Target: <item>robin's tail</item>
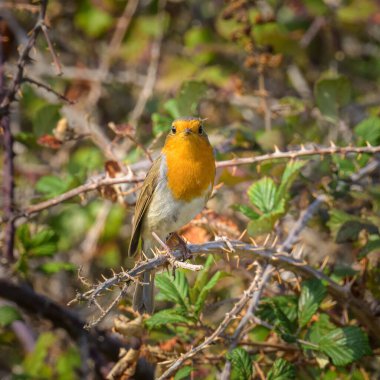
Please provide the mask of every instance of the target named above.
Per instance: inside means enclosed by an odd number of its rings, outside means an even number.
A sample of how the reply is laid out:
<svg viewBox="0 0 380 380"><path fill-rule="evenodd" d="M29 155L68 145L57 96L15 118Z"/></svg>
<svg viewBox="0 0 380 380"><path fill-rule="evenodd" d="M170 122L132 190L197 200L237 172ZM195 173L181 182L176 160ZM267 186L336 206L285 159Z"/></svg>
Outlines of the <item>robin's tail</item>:
<svg viewBox="0 0 380 380"><path fill-rule="evenodd" d="M154 278L155 274L153 270L145 272L140 280L143 283L137 285L134 293L133 302L133 306L134 310L139 312L141 314L145 313L152 314L154 310Z"/></svg>

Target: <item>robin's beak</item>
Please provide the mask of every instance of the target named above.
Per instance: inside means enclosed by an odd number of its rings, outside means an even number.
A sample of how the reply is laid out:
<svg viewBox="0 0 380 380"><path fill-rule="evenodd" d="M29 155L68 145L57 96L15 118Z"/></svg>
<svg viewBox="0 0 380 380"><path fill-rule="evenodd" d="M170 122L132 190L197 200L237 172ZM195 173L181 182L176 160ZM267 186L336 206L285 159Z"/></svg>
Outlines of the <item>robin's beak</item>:
<svg viewBox="0 0 380 380"><path fill-rule="evenodd" d="M186 136L187 136L192 133L192 130L190 128L186 128L184 132Z"/></svg>

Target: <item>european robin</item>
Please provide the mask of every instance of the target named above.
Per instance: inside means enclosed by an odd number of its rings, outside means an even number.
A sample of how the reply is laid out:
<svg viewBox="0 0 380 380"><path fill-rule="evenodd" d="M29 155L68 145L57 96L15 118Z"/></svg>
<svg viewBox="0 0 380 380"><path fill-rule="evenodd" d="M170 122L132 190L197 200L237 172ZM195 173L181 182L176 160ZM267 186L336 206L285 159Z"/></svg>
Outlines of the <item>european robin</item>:
<svg viewBox="0 0 380 380"><path fill-rule="evenodd" d="M189 117L176 120L172 123L171 130L166 139L165 144L159 156L153 163L146 176L136 204L132 233L129 249L129 256L134 256L139 249L140 239L143 253L148 259L153 257L157 242L152 235L154 231L162 241L166 241L168 236L192 220L204 207L211 194L215 177L215 161L212 147L210 144L201 119ZM144 272L141 279L142 283L137 285L134 293L133 304L134 309L140 313L147 313L152 314L154 309L154 271Z"/></svg>

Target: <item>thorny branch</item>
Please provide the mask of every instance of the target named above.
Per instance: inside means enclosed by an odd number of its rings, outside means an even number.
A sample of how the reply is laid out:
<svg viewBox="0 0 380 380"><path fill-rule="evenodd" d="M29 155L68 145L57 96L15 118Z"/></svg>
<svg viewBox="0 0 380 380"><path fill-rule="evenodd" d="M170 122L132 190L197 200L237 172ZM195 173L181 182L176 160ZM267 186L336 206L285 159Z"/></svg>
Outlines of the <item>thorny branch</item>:
<svg viewBox="0 0 380 380"><path fill-rule="evenodd" d="M254 157L237 158L232 160L220 161L216 163L217 168L222 168L250 164L258 164L267 161L282 159L296 159L296 158L319 155L319 156L339 154L347 155L348 154L373 154L380 153L380 146L350 147L338 147L332 144L331 147L320 147L306 148L303 146L297 150L283 152L276 149L275 152ZM107 178L104 175L88 178L87 183L51 199L40 203L28 206L26 209L16 213L13 217L14 220L23 217L30 217L31 215L61 203L76 196L99 188L103 186L127 183L136 183L142 181L143 177L132 178L128 175L123 177L113 178ZM7 221L9 217L4 217L1 222ZM130 166L132 168L139 166L139 163ZM147 165L151 164L147 159Z"/></svg>
<svg viewBox="0 0 380 380"><path fill-rule="evenodd" d="M347 306L359 321L371 331L374 338L380 342L380 332L377 326L377 322L367 304L353 295L348 287L339 285L322 272L309 266L305 261L293 258L280 246L269 248L256 246L239 241L228 241L221 240L200 244L189 244L187 248L190 260L201 255L224 255L232 249L235 256L242 258L249 258L252 262L256 260L273 266L291 271L303 278L315 278L323 281L326 285L328 291L332 297L342 305ZM82 301L93 302L98 297L104 294L106 291L125 284L129 285L137 280L144 272L164 267L169 264L172 257L179 261L183 256L182 250L177 249L173 249L170 255L165 253L154 258L141 263L131 270L118 273L95 286L83 294L78 294L74 301Z"/></svg>
<svg viewBox="0 0 380 380"><path fill-rule="evenodd" d="M233 335L231 343L229 347L229 352L236 348L239 342L243 337L243 331L248 323L252 320L258 307L263 292L267 284L270 280L275 269L274 264L269 264L265 267L259 287L253 294L247 311L243 318L242 318ZM295 224L285 240L279 247L283 252L290 252L300 234L319 207L321 203L327 200L326 196L321 195L315 199L303 213ZM227 358L221 378L221 380L226 380L230 379L231 363Z"/></svg>

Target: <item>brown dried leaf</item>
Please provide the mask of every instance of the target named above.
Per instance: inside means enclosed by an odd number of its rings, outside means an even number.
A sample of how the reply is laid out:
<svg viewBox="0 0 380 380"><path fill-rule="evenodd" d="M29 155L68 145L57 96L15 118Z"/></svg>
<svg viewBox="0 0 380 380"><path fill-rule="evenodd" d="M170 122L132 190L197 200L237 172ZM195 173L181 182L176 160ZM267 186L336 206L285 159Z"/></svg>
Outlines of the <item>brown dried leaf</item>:
<svg viewBox="0 0 380 380"><path fill-rule="evenodd" d="M62 141L57 139L55 136L51 135L44 135L40 137L39 137L37 141L38 144L52 149L59 149L62 145Z"/></svg>

